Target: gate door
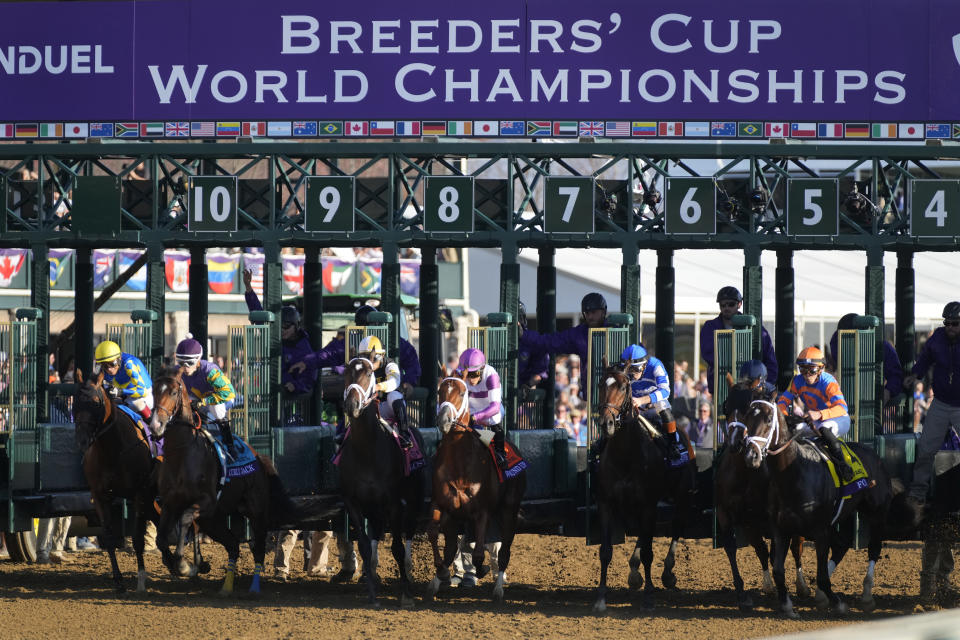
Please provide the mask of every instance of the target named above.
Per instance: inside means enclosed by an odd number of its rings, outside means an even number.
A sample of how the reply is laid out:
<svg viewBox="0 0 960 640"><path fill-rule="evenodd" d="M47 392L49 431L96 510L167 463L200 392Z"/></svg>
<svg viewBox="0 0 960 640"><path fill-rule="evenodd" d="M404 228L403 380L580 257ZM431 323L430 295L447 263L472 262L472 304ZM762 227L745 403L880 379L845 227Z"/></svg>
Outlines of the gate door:
<svg viewBox="0 0 960 640"><path fill-rule="evenodd" d="M156 372L150 370L152 342L152 322L156 317L156 312L145 310L136 310L131 313L132 323L116 324L107 324L106 329L106 339L118 343L122 352L136 356L146 367L152 377Z"/></svg>
<svg viewBox="0 0 960 640"><path fill-rule="evenodd" d="M846 401L851 420L851 431L845 439L869 444L873 443L876 429L877 401L876 328L880 321L874 316L858 316L855 322L855 329L838 331L837 378Z"/></svg>
<svg viewBox="0 0 960 640"><path fill-rule="evenodd" d="M740 365L744 362L752 359L752 342L753 332L751 327L755 324L754 316L744 315L738 315L733 318L734 329L714 331L714 378L713 382L714 396L713 414L716 418L716 425L724 427L723 431L719 430L713 439L715 451L719 445L719 433L725 433L726 417L723 410L724 404L728 395L728 387L725 374L730 373L736 382L738 377Z"/></svg>
<svg viewBox="0 0 960 640"><path fill-rule="evenodd" d="M228 375L235 389L237 398L230 414L232 429L254 447L262 451L271 451L270 410L271 377L270 356L270 326L266 324L229 326Z"/></svg>
<svg viewBox="0 0 960 640"><path fill-rule="evenodd" d="M8 519L5 530L14 531L14 518L13 493L18 490L32 490L37 487L39 472L38 462L37 411L38 394L37 385L37 369L38 365L36 316L22 311L17 312L17 320L9 323L0 323L0 444L5 443L9 462L7 472L7 509Z"/></svg>

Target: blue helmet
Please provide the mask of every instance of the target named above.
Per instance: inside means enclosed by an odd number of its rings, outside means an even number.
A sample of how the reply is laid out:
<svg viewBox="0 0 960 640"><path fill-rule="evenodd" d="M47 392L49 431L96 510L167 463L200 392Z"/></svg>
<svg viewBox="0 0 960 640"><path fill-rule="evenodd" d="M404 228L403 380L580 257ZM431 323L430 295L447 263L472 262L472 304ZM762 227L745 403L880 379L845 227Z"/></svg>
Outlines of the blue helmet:
<svg viewBox="0 0 960 640"><path fill-rule="evenodd" d="M762 361L754 359L746 361L742 364L739 373L740 380L748 380L752 381L758 379L766 382L767 370Z"/></svg>
<svg viewBox="0 0 960 640"><path fill-rule="evenodd" d="M625 348L621 355L621 361L624 365L639 364L646 364L648 358L648 354L646 350L643 346L636 344L632 344Z"/></svg>

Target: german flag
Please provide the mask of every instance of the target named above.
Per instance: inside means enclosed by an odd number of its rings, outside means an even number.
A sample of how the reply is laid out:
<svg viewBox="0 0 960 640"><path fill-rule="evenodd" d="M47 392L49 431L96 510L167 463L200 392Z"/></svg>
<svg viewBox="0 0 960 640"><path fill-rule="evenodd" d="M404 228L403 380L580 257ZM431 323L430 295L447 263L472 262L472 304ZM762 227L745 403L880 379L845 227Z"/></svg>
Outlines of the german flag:
<svg viewBox="0 0 960 640"><path fill-rule="evenodd" d="M866 123L857 123L849 124L849 123L845 125L845 138L870 138L870 126Z"/></svg>

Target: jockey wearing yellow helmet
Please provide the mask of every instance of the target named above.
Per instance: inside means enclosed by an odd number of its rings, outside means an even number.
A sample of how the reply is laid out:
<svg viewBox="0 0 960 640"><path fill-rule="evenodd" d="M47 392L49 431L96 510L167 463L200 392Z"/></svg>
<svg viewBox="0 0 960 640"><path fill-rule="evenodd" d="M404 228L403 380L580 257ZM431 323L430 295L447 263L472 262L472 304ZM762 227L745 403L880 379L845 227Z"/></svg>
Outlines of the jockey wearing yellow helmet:
<svg viewBox="0 0 960 640"><path fill-rule="evenodd" d="M112 341L103 341L95 349L95 361L104 373L103 383L115 395L119 395L121 402L131 407L146 420L150 420L153 407L152 382L146 367L136 356L122 352L118 344Z"/></svg>
<svg viewBox="0 0 960 640"><path fill-rule="evenodd" d="M379 338L374 335L368 335L361 342L357 351L358 356L371 362L376 379L376 391L384 396L385 402L381 402L380 409L381 417L388 421L393 421L397 423L401 446L409 449L412 445L411 435L409 429L404 396L399 389L401 384L401 373L397 364L386 359L386 352Z"/></svg>

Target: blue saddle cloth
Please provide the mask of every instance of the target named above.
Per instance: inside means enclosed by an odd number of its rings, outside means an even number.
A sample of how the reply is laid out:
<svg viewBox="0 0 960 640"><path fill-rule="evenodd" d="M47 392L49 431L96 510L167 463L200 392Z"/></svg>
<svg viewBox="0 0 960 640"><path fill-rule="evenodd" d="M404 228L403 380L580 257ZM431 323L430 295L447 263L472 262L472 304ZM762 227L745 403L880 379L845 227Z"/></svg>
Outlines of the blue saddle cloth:
<svg viewBox="0 0 960 640"><path fill-rule="evenodd" d="M230 458L219 434L210 434L214 436L213 443L220 462L223 475L221 479L221 486L233 478L243 477L254 473L260 466L255 454L246 442L235 435L233 439L236 458Z"/></svg>

